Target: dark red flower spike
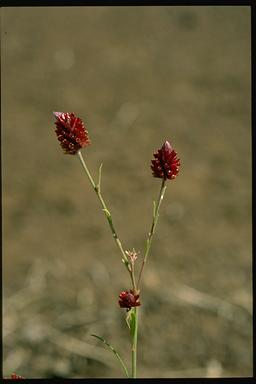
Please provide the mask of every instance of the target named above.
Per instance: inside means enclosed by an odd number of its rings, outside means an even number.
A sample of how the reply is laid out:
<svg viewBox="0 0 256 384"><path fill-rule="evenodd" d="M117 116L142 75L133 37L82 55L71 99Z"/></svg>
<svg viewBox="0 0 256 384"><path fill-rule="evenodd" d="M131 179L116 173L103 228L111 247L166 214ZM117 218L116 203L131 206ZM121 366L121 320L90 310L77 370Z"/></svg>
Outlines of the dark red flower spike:
<svg viewBox="0 0 256 384"><path fill-rule="evenodd" d="M165 180L168 179L172 180L176 177L179 171L180 163L180 159L177 158L177 154L168 141L165 141L162 147L156 152L154 154L155 160L154 158L151 162L151 168L153 172L153 176L159 178L161 178Z"/></svg>
<svg viewBox="0 0 256 384"><path fill-rule="evenodd" d="M58 139L60 142L62 148L66 154L75 155L80 149L85 147L89 145L90 141L88 135L88 133L82 120L73 113L53 112L54 116L57 118L55 123L56 127L55 131Z"/></svg>

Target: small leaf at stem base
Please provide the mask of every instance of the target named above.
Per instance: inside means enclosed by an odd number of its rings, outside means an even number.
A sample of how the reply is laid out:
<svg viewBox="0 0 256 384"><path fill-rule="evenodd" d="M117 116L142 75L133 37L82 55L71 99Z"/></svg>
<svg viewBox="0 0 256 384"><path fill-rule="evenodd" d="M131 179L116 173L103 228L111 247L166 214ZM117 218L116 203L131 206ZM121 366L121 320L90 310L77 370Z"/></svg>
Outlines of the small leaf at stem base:
<svg viewBox="0 0 256 384"><path fill-rule="evenodd" d="M135 332L136 319L135 312L134 308L130 309L127 313L126 318L126 322L130 330L131 337L133 337Z"/></svg>

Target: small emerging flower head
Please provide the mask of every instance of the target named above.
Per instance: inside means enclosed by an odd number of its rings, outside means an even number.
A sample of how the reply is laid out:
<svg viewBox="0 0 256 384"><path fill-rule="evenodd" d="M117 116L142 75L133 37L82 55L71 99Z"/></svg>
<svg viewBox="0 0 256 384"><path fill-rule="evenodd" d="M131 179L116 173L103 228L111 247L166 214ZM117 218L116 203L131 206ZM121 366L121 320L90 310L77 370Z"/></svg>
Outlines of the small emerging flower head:
<svg viewBox="0 0 256 384"><path fill-rule="evenodd" d="M134 265L134 264L137 259L139 252L136 252L134 248L133 247L133 251L125 251L126 254L129 258L132 265Z"/></svg>
<svg viewBox="0 0 256 384"><path fill-rule="evenodd" d="M60 142L62 148L66 154L75 155L80 149L89 145L90 141L88 137L88 133L82 120L78 117L77 117L72 113L54 112L56 128L55 130L57 137Z"/></svg>
<svg viewBox="0 0 256 384"><path fill-rule="evenodd" d="M153 172L153 176L159 178L161 178L165 180L168 179L172 180L176 177L179 171L180 163L180 159L177 158L177 154L168 141L165 141L162 147L156 152L154 154L155 160L154 158L151 162L151 168Z"/></svg>
<svg viewBox="0 0 256 384"><path fill-rule="evenodd" d="M139 300L139 294L134 294L133 290L129 290L131 291L122 291L119 296L119 304L121 308L125 308L130 309L133 307L138 306L142 305L141 304Z"/></svg>

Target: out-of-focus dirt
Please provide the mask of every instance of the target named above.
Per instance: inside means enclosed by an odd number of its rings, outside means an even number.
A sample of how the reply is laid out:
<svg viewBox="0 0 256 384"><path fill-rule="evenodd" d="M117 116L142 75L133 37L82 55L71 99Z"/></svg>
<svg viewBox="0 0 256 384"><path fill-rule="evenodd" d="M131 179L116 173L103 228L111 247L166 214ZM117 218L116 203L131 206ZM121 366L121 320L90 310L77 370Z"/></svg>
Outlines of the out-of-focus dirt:
<svg viewBox="0 0 256 384"><path fill-rule="evenodd" d="M251 182L250 93L250 7L172 7L148 7L66 7L2 8L2 188L3 228L4 326L4 375L9 376L12 371L28 378L63 377L123 377L114 357L91 334L97 334L108 340L130 364L129 337L122 310L117 305L119 291L130 288L129 280L96 197L83 173L77 157L63 155L55 136L52 111L73 111L86 122L92 145L82 152L95 178L102 161L102 191L125 249L136 249L143 253L152 215L152 201L158 194L160 181L151 177L150 162L153 153L166 139L172 142L181 159L180 176L168 185L143 282L141 300L138 359L138 377L203 377L252 376L252 315Z"/></svg>

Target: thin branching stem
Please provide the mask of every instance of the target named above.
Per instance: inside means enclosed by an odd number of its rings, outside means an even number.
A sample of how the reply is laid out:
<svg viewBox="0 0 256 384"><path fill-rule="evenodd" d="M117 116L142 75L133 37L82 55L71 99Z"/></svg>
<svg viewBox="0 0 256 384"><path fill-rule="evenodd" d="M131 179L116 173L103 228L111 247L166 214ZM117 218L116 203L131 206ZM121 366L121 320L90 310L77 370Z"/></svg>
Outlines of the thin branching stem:
<svg viewBox="0 0 256 384"><path fill-rule="evenodd" d="M166 184L165 186L166 181L164 178L162 181L160 190L156 206L154 204L153 218L151 227L146 243L146 248L145 252L140 271L137 285L137 289L139 289L140 284L142 275L149 253L152 241L159 215L159 212L160 206L164 196L166 188Z"/></svg>
<svg viewBox="0 0 256 384"><path fill-rule="evenodd" d="M129 272L129 273L131 277L131 269L129 261L126 255L121 242L117 235L109 209L108 209L104 200L102 196L100 187L95 183L87 167L80 150L77 153L78 157L89 180L100 202L108 222L114 239L120 251L122 256L122 260L126 267ZM100 184L101 172L101 167L100 169L100 175L99 182Z"/></svg>

